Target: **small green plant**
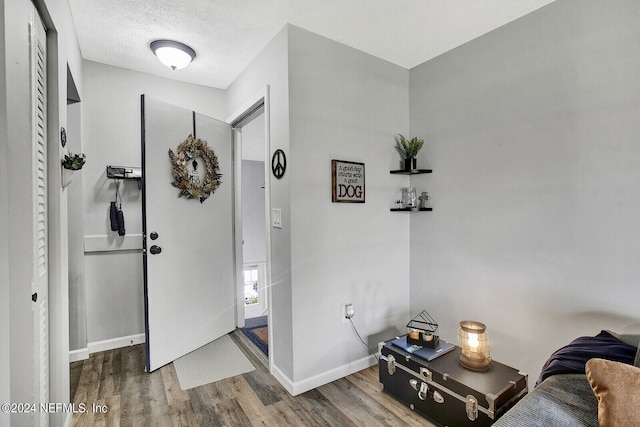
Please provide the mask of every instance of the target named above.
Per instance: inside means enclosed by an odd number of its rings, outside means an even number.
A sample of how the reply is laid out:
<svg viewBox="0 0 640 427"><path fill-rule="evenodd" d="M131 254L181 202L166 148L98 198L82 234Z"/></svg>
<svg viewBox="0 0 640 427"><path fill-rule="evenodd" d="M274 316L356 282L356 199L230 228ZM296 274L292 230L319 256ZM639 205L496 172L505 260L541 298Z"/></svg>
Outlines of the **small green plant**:
<svg viewBox="0 0 640 427"><path fill-rule="evenodd" d="M65 155L62 164L65 169L74 170L79 170L83 167L86 162L86 158L85 154L75 154L71 153Z"/></svg>
<svg viewBox="0 0 640 427"><path fill-rule="evenodd" d="M414 137L410 140L408 140L402 135L398 133L397 142L397 148L400 152L406 158L415 158L417 154L420 150L424 144L424 140Z"/></svg>

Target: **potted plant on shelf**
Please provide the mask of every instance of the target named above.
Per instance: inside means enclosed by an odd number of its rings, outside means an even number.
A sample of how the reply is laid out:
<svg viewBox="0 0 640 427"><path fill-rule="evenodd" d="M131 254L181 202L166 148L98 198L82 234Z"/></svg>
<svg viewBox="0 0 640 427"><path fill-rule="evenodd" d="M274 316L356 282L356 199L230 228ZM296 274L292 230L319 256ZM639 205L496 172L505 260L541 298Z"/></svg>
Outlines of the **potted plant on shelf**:
<svg viewBox="0 0 640 427"><path fill-rule="evenodd" d="M75 154L71 153L65 155L61 163L63 168L62 172L62 183L63 187L67 186L71 183L73 176L73 172L79 170L83 167L86 162L86 155L81 153L82 154Z"/></svg>
<svg viewBox="0 0 640 427"><path fill-rule="evenodd" d="M412 170L417 169L417 163L416 156L424 144L424 140L414 137L409 140L402 135L398 133L397 142L397 148L401 154L405 157L404 162L404 166L405 170Z"/></svg>

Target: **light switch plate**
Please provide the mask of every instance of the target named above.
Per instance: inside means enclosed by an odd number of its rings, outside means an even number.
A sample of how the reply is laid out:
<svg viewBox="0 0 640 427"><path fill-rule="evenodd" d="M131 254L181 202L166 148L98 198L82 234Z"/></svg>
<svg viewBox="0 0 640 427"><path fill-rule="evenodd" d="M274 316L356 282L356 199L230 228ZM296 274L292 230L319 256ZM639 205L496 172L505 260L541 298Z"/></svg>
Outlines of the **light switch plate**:
<svg viewBox="0 0 640 427"><path fill-rule="evenodd" d="M277 208L273 208L271 218L272 216L272 227L277 228L282 228L282 222L281 209Z"/></svg>

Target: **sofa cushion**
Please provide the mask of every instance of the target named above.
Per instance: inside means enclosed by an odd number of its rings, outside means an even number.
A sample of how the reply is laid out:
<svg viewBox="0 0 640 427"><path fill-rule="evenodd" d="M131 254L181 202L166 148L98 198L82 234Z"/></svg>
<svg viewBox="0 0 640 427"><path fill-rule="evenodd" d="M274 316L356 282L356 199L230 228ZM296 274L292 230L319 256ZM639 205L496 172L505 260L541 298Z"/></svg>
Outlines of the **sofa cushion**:
<svg viewBox="0 0 640 427"><path fill-rule="evenodd" d="M636 390L640 390L640 368L626 364L596 358L588 361L586 365L587 378L592 389L598 400L598 419L601 427L625 426L640 425L640 395Z"/></svg>
<svg viewBox="0 0 640 427"><path fill-rule="evenodd" d="M567 427L598 427L597 401L590 387L585 374L558 374L546 379L495 422L494 427L554 427L558 426Z"/></svg>

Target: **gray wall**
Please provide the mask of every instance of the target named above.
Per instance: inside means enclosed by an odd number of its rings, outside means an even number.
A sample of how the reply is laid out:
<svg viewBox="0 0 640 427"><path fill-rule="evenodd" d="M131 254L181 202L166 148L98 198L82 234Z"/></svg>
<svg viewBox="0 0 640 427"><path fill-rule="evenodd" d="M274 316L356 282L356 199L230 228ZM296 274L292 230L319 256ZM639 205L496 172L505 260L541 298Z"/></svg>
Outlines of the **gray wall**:
<svg viewBox="0 0 640 427"><path fill-rule="evenodd" d="M343 314L345 303L353 303L355 310L354 323L363 337L375 349L379 338L393 336L403 329L409 315L409 216L390 212L389 207L408 179L389 174L390 169L397 169L400 158L395 149L394 134L407 132L409 127L409 72L405 69L291 25L289 31L290 128L291 147L287 157L291 186L291 211L293 336L294 346L294 379L296 390L303 391L365 367L369 362L367 349L359 341ZM365 163L366 203L331 203L331 159ZM311 340L321 345L304 345Z"/></svg>
<svg viewBox="0 0 640 427"><path fill-rule="evenodd" d="M282 180L271 179L270 207L282 209L283 229L271 229L273 347L274 374L293 393L299 393L367 366L372 361L343 316L344 303L353 303L356 310L354 321L363 335L375 347L376 338L398 333L408 318L409 244L409 216L390 213L389 208L408 179L391 176L388 171L397 167L400 160L394 148L394 133L409 131L409 71L293 26L287 25L229 88L230 111L235 111L266 86L270 86L271 138L270 153L281 147L287 153L288 169ZM331 160L335 159L365 162L367 202L359 205L331 203ZM330 346L320 351L318 346L292 345L308 341L311 333L315 342L331 342Z"/></svg>
<svg viewBox="0 0 640 427"><path fill-rule="evenodd" d="M290 209L290 195L289 188L290 174L286 174L281 180L271 179L268 184L269 198L272 207L282 209L283 229L270 229L271 237L271 303L270 322L273 334L270 340L270 355L274 373L279 379L290 378L293 373L292 310L290 266L291 260ZM265 48L240 75L228 89L228 111L234 113L245 107L248 101L269 86L270 140L270 154L279 148L289 153L289 112L288 57L288 32L286 26L269 42Z"/></svg>
<svg viewBox="0 0 640 427"><path fill-rule="evenodd" d="M82 171L73 174L73 180L66 189L68 206L69 227L68 231L69 317L69 324L74 326L69 328L69 350L75 350L87 347L86 315L85 274L84 249L84 217L83 200ZM67 149L73 153L83 153L81 130L81 102L67 105L68 125L66 129L67 135Z"/></svg>
<svg viewBox="0 0 640 427"><path fill-rule="evenodd" d="M433 214L411 216L411 312L427 308L439 322L445 339L454 340L458 321L468 318L484 321L489 328L494 358L529 372L532 385L549 353L579 335L593 335L604 328L639 333L640 325L638 312L640 265L640 200L637 193L640 180L640 122L637 115L640 110L640 25L640 3L633 0L611 2L560 0L411 70L411 134L426 138L423 157L434 168L434 174L419 182L432 194Z"/></svg>

